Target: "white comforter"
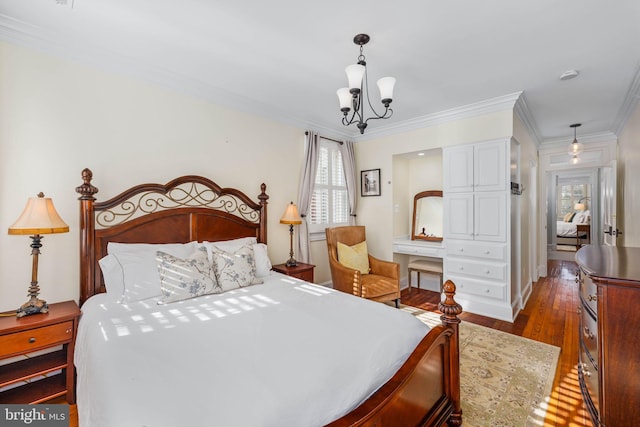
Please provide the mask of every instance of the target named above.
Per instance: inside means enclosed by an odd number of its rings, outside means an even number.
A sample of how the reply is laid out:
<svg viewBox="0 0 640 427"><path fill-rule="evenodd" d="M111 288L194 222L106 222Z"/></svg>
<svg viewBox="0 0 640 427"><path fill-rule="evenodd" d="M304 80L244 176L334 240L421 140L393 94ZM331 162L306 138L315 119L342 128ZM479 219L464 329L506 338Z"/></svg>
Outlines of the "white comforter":
<svg viewBox="0 0 640 427"><path fill-rule="evenodd" d="M372 302L272 272L263 284L159 307L153 300L124 305L111 302L106 294L96 295L84 304L76 343L75 360L78 376L78 408L81 427L176 426L316 426L328 423L353 409L393 375L428 331L426 326L411 315L386 305Z"/></svg>
<svg viewBox="0 0 640 427"><path fill-rule="evenodd" d="M576 237L577 231L577 223L560 221L557 221L557 237Z"/></svg>

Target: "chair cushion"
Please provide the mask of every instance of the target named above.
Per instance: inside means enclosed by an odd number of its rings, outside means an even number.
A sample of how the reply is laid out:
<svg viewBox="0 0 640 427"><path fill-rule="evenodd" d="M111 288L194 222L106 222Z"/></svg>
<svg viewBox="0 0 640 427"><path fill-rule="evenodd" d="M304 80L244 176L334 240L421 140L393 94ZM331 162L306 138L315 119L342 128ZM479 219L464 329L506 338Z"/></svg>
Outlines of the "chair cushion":
<svg viewBox="0 0 640 427"><path fill-rule="evenodd" d="M408 268L414 270L429 272L437 273L441 274L443 271L443 264L440 262L425 260L416 260L409 263Z"/></svg>
<svg viewBox="0 0 640 427"><path fill-rule="evenodd" d="M393 293L398 291L398 282L387 277L373 274L369 274L361 277L362 291L362 298L374 298Z"/></svg>
<svg viewBox="0 0 640 427"><path fill-rule="evenodd" d="M364 275L369 273L369 262L366 241L364 241L352 246L348 246L340 242L337 243L338 261L346 267L358 270Z"/></svg>

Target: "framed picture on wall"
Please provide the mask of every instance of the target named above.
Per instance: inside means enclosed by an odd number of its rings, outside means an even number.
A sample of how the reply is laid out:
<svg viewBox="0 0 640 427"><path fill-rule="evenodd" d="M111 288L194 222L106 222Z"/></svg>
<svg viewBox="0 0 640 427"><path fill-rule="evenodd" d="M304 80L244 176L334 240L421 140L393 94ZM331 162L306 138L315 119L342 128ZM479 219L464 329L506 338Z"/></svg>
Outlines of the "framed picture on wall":
<svg viewBox="0 0 640 427"><path fill-rule="evenodd" d="M370 196L381 196L381 176L380 169L361 170L361 197Z"/></svg>

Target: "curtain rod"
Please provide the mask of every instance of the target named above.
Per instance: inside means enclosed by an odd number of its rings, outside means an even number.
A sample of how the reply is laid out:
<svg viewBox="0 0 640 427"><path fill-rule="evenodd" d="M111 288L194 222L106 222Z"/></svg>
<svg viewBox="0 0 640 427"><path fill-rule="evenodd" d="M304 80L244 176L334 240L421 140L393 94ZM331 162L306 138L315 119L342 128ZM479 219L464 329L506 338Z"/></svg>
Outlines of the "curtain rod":
<svg viewBox="0 0 640 427"><path fill-rule="evenodd" d="M335 142L341 145L343 144L343 141L336 140L334 139L319 135L321 138ZM305 135L309 136L308 135L308 131L305 131Z"/></svg>

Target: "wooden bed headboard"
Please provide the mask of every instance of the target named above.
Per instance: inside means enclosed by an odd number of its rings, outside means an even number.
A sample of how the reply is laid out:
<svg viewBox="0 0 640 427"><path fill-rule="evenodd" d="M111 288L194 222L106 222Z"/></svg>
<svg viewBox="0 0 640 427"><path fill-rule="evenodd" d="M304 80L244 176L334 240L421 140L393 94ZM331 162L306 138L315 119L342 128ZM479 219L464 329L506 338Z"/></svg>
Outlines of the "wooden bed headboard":
<svg viewBox="0 0 640 427"><path fill-rule="evenodd" d="M228 240L243 237L256 237L259 243L267 243L267 201L266 186L263 182L257 203L240 190L229 188L222 188L207 178L192 175L179 177L165 184L143 184L135 186L106 201L96 202L95 195L99 190L90 183L93 177L92 171L86 168L82 171L83 184L76 188L80 202L80 305L96 293L106 292L98 261L107 254L108 242L137 243L187 243L193 241L213 241Z"/></svg>

